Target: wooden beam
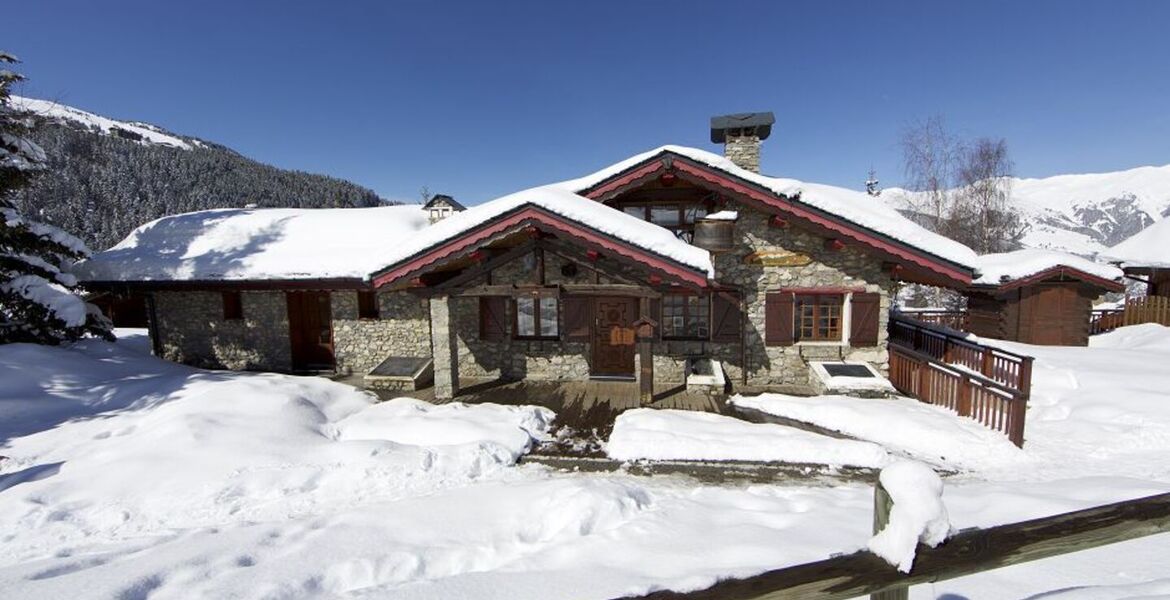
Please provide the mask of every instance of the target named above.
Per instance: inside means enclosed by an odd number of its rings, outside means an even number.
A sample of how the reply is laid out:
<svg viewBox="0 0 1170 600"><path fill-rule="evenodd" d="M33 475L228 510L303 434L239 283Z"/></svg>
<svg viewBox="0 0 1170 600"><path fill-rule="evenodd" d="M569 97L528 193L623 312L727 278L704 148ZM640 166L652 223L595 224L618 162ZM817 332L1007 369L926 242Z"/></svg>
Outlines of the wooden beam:
<svg viewBox="0 0 1170 600"><path fill-rule="evenodd" d="M639 336L637 341L640 365L639 388L641 405L650 405L653 401L653 380L654 376L652 348L652 331L650 336ZM650 320L650 299L642 296L639 300L639 320Z"/></svg>
<svg viewBox="0 0 1170 600"><path fill-rule="evenodd" d="M430 288L426 291L432 293L442 293L454 291L467 283L471 282L480 277L490 275L491 271L534 250L536 246L536 242L529 242L513 248L507 251L468 268L457 275Z"/></svg>
<svg viewBox="0 0 1170 600"><path fill-rule="evenodd" d="M638 597L649 599L785 600L789 599L844 600L893 588L947 580L998 568L1065 554L1170 531L1170 494L1161 494L1027 521L987 528L960 531L935 549L919 545L911 573L902 573L872 553L865 551L771 571L749 578L724 580L704 590L688 593L661 591Z"/></svg>
<svg viewBox="0 0 1170 600"><path fill-rule="evenodd" d="M662 297L662 293L650 288L624 284L564 284L560 286L566 295L585 296L614 296L656 298Z"/></svg>

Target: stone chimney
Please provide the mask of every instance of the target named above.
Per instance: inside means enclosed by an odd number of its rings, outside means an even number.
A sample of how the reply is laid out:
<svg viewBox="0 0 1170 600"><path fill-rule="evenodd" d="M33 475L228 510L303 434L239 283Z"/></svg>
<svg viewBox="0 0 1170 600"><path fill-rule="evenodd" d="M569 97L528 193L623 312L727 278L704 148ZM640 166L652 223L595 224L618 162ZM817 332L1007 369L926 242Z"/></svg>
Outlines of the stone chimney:
<svg viewBox="0 0 1170 600"><path fill-rule="evenodd" d="M724 156L740 167L756 173L760 173L760 143L768 138L775 120L772 112L756 112L754 113L742 113L711 117L711 142L724 144Z"/></svg>

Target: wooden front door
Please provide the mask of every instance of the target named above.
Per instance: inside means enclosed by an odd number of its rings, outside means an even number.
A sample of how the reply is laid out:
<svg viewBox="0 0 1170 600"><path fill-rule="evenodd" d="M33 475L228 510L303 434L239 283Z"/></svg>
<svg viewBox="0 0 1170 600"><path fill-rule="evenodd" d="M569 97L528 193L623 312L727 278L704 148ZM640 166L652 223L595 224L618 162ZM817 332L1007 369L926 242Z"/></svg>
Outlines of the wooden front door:
<svg viewBox="0 0 1170 600"><path fill-rule="evenodd" d="M316 291L287 292L287 300L290 336L292 367L295 371L319 370L332 369L334 365L330 296L328 292Z"/></svg>
<svg viewBox="0 0 1170 600"><path fill-rule="evenodd" d="M637 300L633 298L604 298L596 298L595 313L594 341L592 351L592 375L614 377L634 377L634 364L635 346L633 324L638 319Z"/></svg>

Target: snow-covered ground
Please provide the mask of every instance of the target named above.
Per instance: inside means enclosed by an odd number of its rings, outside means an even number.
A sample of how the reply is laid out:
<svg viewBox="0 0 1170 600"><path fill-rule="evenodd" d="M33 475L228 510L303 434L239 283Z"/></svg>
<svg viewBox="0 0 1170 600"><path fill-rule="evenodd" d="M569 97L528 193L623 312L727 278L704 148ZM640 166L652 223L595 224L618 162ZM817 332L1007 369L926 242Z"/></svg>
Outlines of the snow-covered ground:
<svg viewBox="0 0 1170 600"><path fill-rule="evenodd" d="M514 461L530 444L546 435L550 415L544 409L489 406L429 407L406 399L378 405L354 389L318 378L200 371L146 356L141 335L115 344L89 341L66 348L0 345L0 454L9 457L0 463L0 589L4 598L326 598L350 596L408 598L605 598L663 587L691 590L723 577L745 575L864 548L870 538L872 491L869 486L812 487L789 481L771 485L702 485L688 478L563 473ZM1170 490L1170 404L1161 390L1170 389L1170 330L1145 325L1096 338L1090 349L1022 347L1038 359L1024 458L985 461L945 483L943 499L952 527L988 526ZM1064 597L1116 598L1165 593L1170 536L1163 535L913 589L912 597L1024 598L1061 590Z"/></svg>

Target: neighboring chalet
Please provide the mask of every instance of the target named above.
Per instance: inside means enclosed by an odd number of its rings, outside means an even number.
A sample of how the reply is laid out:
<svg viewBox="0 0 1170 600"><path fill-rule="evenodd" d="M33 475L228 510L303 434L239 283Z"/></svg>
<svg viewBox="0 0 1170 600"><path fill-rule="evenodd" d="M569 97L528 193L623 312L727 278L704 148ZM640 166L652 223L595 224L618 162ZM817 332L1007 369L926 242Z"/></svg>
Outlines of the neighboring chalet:
<svg viewBox="0 0 1170 600"><path fill-rule="evenodd" d="M1013 252L979 256L977 263L980 275L965 292L967 299L967 331L980 336L1040 345L1087 345L1093 303L1107 292L1124 292L1123 273L1115 267L1100 264L1068 253L1039 249L1026 249Z"/></svg>
<svg viewBox="0 0 1170 600"><path fill-rule="evenodd" d="M453 214L467 210L464 206L449 195L438 194L433 196L427 201L422 208L427 211L430 224L451 216Z"/></svg>
<svg viewBox="0 0 1170 600"><path fill-rule="evenodd" d="M146 292L155 352L173 360L216 367L303 372L316 370L366 373L381 365L402 365L418 377L432 371L435 397L451 398L466 381L488 378L573 381L599 378L635 382L645 402L658 382L684 383L699 370L714 371L722 389L821 388L813 364L850 362L857 369L886 373L889 301L901 281L964 289L973 280L976 256L968 247L925 230L865 193L758 174L759 148L773 125L770 112L713 119L711 137L724 143L727 157L692 148L665 146L621 161L583 178L522 191L450 215L432 224L420 208L215 210L167 217L139 227L125 241L79 265L79 274L89 289Z"/></svg>
<svg viewBox="0 0 1170 600"><path fill-rule="evenodd" d="M1104 257L1113 262L1123 269L1127 277L1145 283L1147 287L1147 296L1170 297L1170 218L1164 218L1106 251L1102 253Z"/></svg>

